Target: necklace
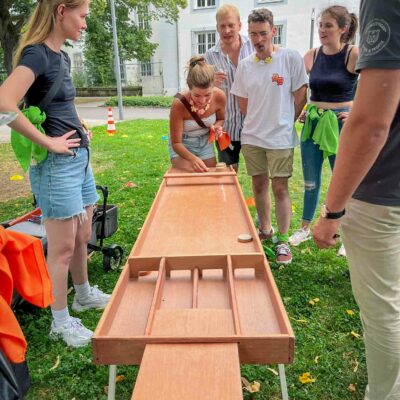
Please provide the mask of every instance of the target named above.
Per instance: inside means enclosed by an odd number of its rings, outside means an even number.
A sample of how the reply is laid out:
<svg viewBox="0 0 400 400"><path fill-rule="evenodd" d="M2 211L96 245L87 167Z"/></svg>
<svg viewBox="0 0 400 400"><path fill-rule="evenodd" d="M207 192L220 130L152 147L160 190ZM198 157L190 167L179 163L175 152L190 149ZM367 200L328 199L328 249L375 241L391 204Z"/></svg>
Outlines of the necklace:
<svg viewBox="0 0 400 400"><path fill-rule="evenodd" d="M273 56L275 52L274 51L275 47L273 44L272 48L272 52L270 56L269 56L264 59L260 59L256 54L254 57L255 64L256 63L262 61L266 64L271 64L273 60Z"/></svg>
<svg viewBox="0 0 400 400"><path fill-rule="evenodd" d="M196 107L194 104L194 102L190 96L189 102L191 106L191 111L196 113L200 115L204 115L207 110L209 109L211 100L207 103L206 104L203 108Z"/></svg>

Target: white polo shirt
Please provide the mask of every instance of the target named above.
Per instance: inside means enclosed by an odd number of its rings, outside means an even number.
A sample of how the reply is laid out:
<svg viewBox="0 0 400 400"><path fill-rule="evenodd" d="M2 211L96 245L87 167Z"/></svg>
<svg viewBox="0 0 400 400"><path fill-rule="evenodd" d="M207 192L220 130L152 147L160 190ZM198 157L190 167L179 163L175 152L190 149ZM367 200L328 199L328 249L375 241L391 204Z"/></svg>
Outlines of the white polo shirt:
<svg viewBox="0 0 400 400"><path fill-rule="evenodd" d="M239 62L231 91L235 95L248 99L247 114L245 118L242 132L241 143L253 145L269 149L282 149L293 148L299 144L298 138L294 126L295 110L293 92L309 82L302 57L297 51L280 47L272 56L272 62L268 64L263 61L255 62L255 53Z"/></svg>

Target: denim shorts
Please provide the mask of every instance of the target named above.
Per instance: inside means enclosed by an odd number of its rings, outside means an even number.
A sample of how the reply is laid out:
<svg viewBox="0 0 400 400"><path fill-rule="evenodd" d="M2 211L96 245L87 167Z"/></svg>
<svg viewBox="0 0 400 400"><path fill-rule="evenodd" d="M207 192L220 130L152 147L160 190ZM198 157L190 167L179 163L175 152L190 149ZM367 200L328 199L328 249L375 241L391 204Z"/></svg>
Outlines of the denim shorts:
<svg viewBox="0 0 400 400"><path fill-rule="evenodd" d="M203 160L209 159L215 157L214 145L208 142L209 137L208 133L203 135L194 137L186 135L182 135L182 143L186 148L188 150L196 156ZM173 149L169 139L168 147L170 159L175 158L179 156Z"/></svg>
<svg viewBox="0 0 400 400"><path fill-rule="evenodd" d="M95 204L99 198L95 185L94 179L90 163L90 152L89 148L77 148L72 150L74 155L59 154L49 152L47 157L41 164L30 166L30 177L31 189L42 212L43 218L54 219L65 219L85 214L85 207Z"/></svg>

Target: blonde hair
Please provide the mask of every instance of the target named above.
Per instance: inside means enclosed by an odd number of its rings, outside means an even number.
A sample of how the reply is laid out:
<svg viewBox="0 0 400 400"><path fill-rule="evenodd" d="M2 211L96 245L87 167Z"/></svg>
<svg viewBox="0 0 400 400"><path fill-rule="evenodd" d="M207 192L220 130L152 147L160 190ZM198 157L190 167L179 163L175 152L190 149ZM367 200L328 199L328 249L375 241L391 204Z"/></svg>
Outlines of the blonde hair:
<svg viewBox="0 0 400 400"><path fill-rule="evenodd" d="M219 19L227 16L228 15L233 15L237 17L240 22L240 14L238 9L236 6L229 4L225 4L218 8L217 12L216 13L216 18L217 24Z"/></svg>
<svg viewBox="0 0 400 400"><path fill-rule="evenodd" d="M30 18L26 29L20 39L13 61L14 67L16 67L21 57L21 54L26 46L44 43L53 30L55 25L58 6L63 4L68 8L75 8L79 7L89 0L39 0L33 13Z"/></svg>
<svg viewBox="0 0 400 400"><path fill-rule="evenodd" d="M197 55L190 58L187 68L188 70L187 80L187 84L190 90L194 87L198 87L204 89L211 87L214 83L214 69L211 65L207 64L204 57L199 55Z"/></svg>

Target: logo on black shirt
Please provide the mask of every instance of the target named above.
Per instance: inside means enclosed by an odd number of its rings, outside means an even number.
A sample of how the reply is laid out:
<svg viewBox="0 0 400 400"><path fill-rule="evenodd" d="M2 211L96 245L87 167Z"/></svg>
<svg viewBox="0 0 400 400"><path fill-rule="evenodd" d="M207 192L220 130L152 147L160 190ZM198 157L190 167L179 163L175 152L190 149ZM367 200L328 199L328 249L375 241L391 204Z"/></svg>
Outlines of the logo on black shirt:
<svg viewBox="0 0 400 400"><path fill-rule="evenodd" d="M368 56L376 54L380 51L386 46L389 41L391 32L389 24L385 20L381 19L374 19L368 23L365 29L364 34L361 39L360 49L362 55L368 55Z"/></svg>

